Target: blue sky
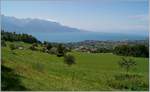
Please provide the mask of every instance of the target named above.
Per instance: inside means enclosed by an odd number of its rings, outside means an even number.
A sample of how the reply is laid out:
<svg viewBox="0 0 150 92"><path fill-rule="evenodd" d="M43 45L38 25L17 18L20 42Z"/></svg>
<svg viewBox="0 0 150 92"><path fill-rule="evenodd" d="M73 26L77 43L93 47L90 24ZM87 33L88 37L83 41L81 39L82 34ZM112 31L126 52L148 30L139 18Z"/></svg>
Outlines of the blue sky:
<svg viewBox="0 0 150 92"><path fill-rule="evenodd" d="M24 0L18 1L20 0L2 0L1 7L1 13L7 16L14 16L18 18L37 18L49 20L58 22L64 25L81 29L90 30L88 31L107 32L114 32L131 33L129 32L137 33L148 32L148 0Z"/></svg>

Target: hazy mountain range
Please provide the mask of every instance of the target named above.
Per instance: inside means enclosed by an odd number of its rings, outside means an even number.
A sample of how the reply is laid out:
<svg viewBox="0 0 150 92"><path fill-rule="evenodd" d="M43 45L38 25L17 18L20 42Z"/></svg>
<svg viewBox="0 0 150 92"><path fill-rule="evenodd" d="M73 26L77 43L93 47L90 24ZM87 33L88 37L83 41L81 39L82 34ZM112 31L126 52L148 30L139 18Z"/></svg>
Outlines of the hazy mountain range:
<svg viewBox="0 0 150 92"><path fill-rule="evenodd" d="M24 33L28 32L26 33L31 32L77 32L81 30L74 28L73 28L66 26L64 26L59 23L45 20L39 19L30 19L32 18L21 19L13 17L6 16L2 15L1 19L2 19L1 23L2 25L2 29L5 29L7 31L14 32L12 31L19 32L26 32Z"/></svg>
<svg viewBox="0 0 150 92"><path fill-rule="evenodd" d="M38 19L30 19L32 18L20 19L18 18L1 15L1 26L5 31L21 33L26 33L30 34L34 36L40 40L42 41L47 40L45 41L62 42L72 42L88 40L136 40L148 38L148 32L143 31L145 35L137 33L135 34L113 33L95 32L90 32L83 30L66 26L63 25L59 23L46 20Z"/></svg>

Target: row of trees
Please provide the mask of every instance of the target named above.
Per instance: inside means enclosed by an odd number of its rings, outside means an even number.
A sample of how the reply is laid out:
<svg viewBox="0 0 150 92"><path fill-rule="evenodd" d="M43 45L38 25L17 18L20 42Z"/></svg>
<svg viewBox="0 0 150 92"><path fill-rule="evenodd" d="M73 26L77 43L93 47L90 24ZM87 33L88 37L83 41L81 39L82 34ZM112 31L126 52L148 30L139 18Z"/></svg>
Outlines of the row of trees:
<svg viewBox="0 0 150 92"><path fill-rule="evenodd" d="M68 52L67 48L62 45L63 44L59 44L55 46L54 47L51 43L47 43L46 45L45 43L43 50L44 52L48 52L48 53L57 55L58 57L62 57L63 56Z"/></svg>
<svg viewBox="0 0 150 92"><path fill-rule="evenodd" d="M116 46L113 51L114 54L126 56L142 57L149 57L149 50L148 46L142 45L118 45L120 46Z"/></svg>
<svg viewBox="0 0 150 92"><path fill-rule="evenodd" d="M126 56L142 57L149 57L149 47L144 44L139 44L131 45L127 44L129 45L118 45L113 48L96 48L94 49L90 48L86 48L78 49L78 51L81 51L95 53L112 53L117 55Z"/></svg>
<svg viewBox="0 0 150 92"><path fill-rule="evenodd" d="M40 44L41 45L39 49L38 46L39 44L35 43L32 44L29 49L33 50L38 51L38 50L43 52L46 53L57 55L58 57L62 57L65 56L66 53L71 51L71 49L67 47L66 47L62 44L55 44L44 41L44 43Z"/></svg>
<svg viewBox="0 0 150 92"><path fill-rule="evenodd" d="M40 43L40 41L39 41L34 37L32 35L24 34L25 33L21 34L18 34L14 32L6 32L3 30L1 30L1 40L8 41L12 41L10 42L17 41L22 41L28 43Z"/></svg>
<svg viewBox="0 0 150 92"><path fill-rule="evenodd" d="M92 52L93 53L110 53L114 50L113 49L107 48L98 48L97 50Z"/></svg>

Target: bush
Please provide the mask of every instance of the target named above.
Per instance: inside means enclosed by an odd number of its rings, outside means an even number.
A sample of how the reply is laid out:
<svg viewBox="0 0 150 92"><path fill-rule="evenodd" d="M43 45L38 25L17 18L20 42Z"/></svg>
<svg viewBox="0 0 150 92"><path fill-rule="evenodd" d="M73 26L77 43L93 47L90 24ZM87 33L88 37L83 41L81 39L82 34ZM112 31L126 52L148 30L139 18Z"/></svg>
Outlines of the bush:
<svg viewBox="0 0 150 92"><path fill-rule="evenodd" d="M10 44L9 46L11 50L14 50L18 48L14 45L14 44Z"/></svg>
<svg viewBox="0 0 150 92"><path fill-rule="evenodd" d="M2 47L6 47L6 42L3 40L1 40L1 45Z"/></svg>
<svg viewBox="0 0 150 92"><path fill-rule="evenodd" d="M38 44L36 43L31 44L35 47L38 47Z"/></svg>
<svg viewBox="0 0 150 92"><path fill-rule="evenodd" d="M64 56L64 61L67 65L72 66L70 65L75 64L75 57L72 55L69 54Z"/></svg>
<svg viewBox="0 0 150 92"><path fill-rule="evenodd" d="M29 49L33 50L37 50L36 46L37 48L38 46L38 44L37 43L33 43L32 46L29 47Z"/></svg>
<svg viewBox="0 0 150 92"><path fill-rule="evenodd" d="M52 48L48 51L48 53L57 55L58 51L57 53L57 48L54 47Z"/></svg>
<svg viewBox="0 0 150 92"><path fill-rule="evenodd" d="M37 50L34 46L30 46L29 49L32 50Z"/></svg>
<svg viewBox="0 0 150 92"><path fill-rule="evenodd" d="M42 52L47 53L48 51L46 47L43 47L42 50Z"/></svg>
<svg viewBox="0 0 150 92"><path fill-rule="evenodd" d="M136 62L130 58L129 59L122 57L122 60L118 62L118 63L120 67L125 69L126 71L127 72L136 65Z"/></svg>

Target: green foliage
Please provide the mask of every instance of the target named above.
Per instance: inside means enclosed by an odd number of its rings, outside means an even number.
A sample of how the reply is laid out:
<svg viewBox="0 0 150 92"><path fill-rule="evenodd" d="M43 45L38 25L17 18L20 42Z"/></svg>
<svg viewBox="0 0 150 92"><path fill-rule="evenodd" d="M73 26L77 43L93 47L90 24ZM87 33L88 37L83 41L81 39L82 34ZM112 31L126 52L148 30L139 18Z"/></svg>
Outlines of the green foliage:
<svg viewBox="0 0 150 92"><path fill-rule="evenodd" d="M129 56L142 57L149 57L149 50L148 46L142 45L130 45L132 46L128 45L120 45L118 47L117 45L114 49L114 52L112 53L119 55Z"/></svg>
<svg viewBox="0 0 150 92"><path fill-rule="evenodd" d="M65 47L61 44L60 43L57 47L57 52L58 50L57 56L60 57L64 56L66 54L65 49Z"/></svg>
<svg viewBox="0 0 150 92"><path fill-rule="evenodd" d="M122 57L122 60L118 62L118 63L120 67L125 69L126 71L127 72L136 65L137 65L135 61L130 58L129 59Z"/></svg>
<svg viewBox="0 0 150 92"><path fill-rule="evenodd" d="M1 40L1 45L2 47L6 47L6 42L3 40Z"/></svg>
<svg viewBox="0 0 150 92"><path fill-rule="evenodd" d="M37 50L37 47L36 49L37 45L38 44L34 43L28 48L32 50Z"/></svg>
<svg viewBox="0 0 150 92"><path fill-rule="evenodd" d="M49 51L52 47L51 43L48 43L46 47L47 47L47 48Z"/></svg>
<svg viewBox="0 0 150 92"><path fill-rule="evenodd" d="M16 45L12 44L9 45L9 46L11 50L13 50L17 49Z"/></svg>
<svg viewBox="0 0 150 92"><path fill-rule="evenodd" d="M70 66L76 63L75 61L75 57L73 55L67 54L69 55L65 55L64 58L64 62L68 65Z"/></svg>
<svg viewBox="0 0 150 92"><path fill-rule="evenodd" d="M42 43L36 39L36 38L31 35L25 34L17 34L14 32L4 32L2 29L1 34L1 39L7 41L12 41L10 42L17 41L21 41L29 43Z"/></svg>
<svg viewBox="0 0 150 92"><path fill-rule="evenodd" d="M51 48L48 52L48 53L52 54L57 55L58 52L56 47Z"/></svg>
<svg viewBox="0 0 150 92"><path fill-rule="evenodd" d="M32 46L37 47L38 47L38 44L37 43L33 43Z"/></svg>
<svg viewBox="0 0 150 92"><path fill-rule="evenodd" d="M111 53L112 51L112 49L108 48L99 48L95 51L93 52L96 53Z"/></svg>
<svg viewBox="0 0 150 92"><path fill-rule="evenodd" d="M49 42L45 41L44 40L43 45L47 45L48 43Z"/></svg>
<svg viewBox="0 0 150 92"><path fill-rule="evenodd" d="M47 53L48 51L46 47L43 47L42 50L42 52Z"/></svg>

